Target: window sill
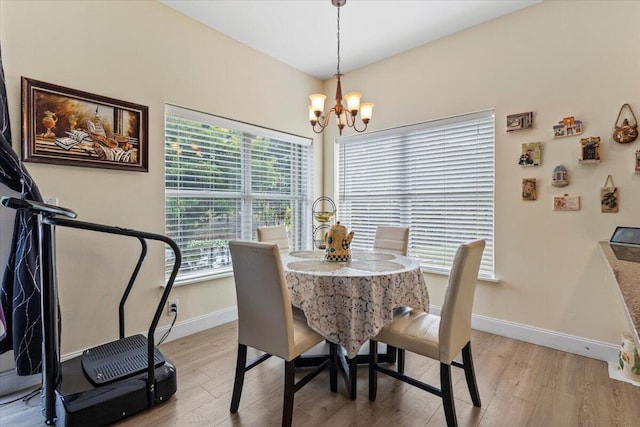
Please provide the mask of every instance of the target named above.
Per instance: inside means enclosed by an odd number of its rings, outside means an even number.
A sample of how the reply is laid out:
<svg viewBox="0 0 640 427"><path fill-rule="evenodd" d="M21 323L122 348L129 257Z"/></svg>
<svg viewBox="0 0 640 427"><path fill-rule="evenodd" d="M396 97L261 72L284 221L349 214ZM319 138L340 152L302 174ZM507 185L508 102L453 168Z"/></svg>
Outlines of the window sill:
<svg viewBox="0 0 640 427"><path fill-rule="evenodd" d="M421 267L423 273L438 275L444 276L448 276L450 272L446 271L439 270L424 268L426 267ZM494 276L478 276L478 281L485 282L496 283L500 283L500 279L499 279Z"/></svg>
<svg viewBox="0 0 640 427"><path fill-rule="evenodd" d="M233 271L230 269L221 272L209 274L208 275L190 276L178 279L174 283L174 287L179 287L199 283L220 279L234 276L233 275ZM166 288L166 285L161 286Z"/></svg>

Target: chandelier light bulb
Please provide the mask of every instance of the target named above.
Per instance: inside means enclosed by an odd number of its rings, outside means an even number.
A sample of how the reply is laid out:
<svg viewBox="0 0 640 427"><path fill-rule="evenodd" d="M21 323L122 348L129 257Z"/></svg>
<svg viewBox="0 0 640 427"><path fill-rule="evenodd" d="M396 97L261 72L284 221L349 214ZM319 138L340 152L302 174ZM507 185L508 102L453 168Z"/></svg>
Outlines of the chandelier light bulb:
<svg viewBox="0 0 640 427"><path fill-rule="evenodd" d="M360 103L361 120L366 124L370 120L372 116L372 112L374 105L373 103L362 103L361 105Z"/></svg>
<svg viewBox="0 0 640 427"><path fill-rule="evenodd" d="M310 98L312 107L315 112L320 112L321 114L324 110L324 106L326 98L326 95L322 94L313 94L308 98ZM318 116L318 114L315 115Z"/></svg>
<svg viewBox="0 0 640 427"><path fill-rule="evenodd" d="M350 92L345 95L345 97L347 104L347 110L348 110L355 116L360 108L360 100L362 96L363 95L359 92Z"/></svg>
<svg viewBox="0 0 640 427"><path fill-rule="evenodd" d="M312 125L315 125L317 123L318 119L318 118L315 111L314 110L312 105L310 105L308 106L309 114L309 121L310 121Z"/></svg>
<svg viewBox="0 0 640 427"><path fill-rule="evenodd" d="M337 116L336 117L337 123L340 129L342 129L347 122L346 110L345 112L344 110Z"/></svg>

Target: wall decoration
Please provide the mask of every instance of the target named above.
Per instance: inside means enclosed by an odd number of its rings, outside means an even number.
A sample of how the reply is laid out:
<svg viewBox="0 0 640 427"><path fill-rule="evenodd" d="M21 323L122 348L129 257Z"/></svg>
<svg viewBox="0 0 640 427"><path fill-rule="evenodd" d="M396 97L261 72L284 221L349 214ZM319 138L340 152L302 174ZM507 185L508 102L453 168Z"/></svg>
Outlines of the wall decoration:
<svg viewBox="0 0 640 427"><path fill-rule="evenodd" d="M558 125L553 126L554 138L558 138L570 136L577 135L582 133L582 123L580 120L576 120L572 115L571 117L567 117L562 120L558 122Z"/></svg>
<svg viewBox="0 0 640 427"><path fill-rule="evenodd" d="M531 143L526 143L522 144L522 153L519 159L519 164L523 166L541 166L542 146L541 142L533 142Z"/></svg>
<svg viewBox="0 0 640 427"><path fill-rule="evenodd" d="M513 131L520 130L532 127L533 119L533 112L525 112L527 113L512 114L507 116L507 132L511 132Z"/></svg>
<svg viewBox="0 0 640 427"><path fill-rule="evenodd" d="M580 153L579 163L596 163L601 162L602 158L601 153L601 148L600 137L589 137L587 138L580 139L581 150Z"/></svg>
<svg viewBox="0 0 640 427"><path fill-rule="evenodd" d="M612 176L608 175L605 181L604 187L601 188L600 196L601 204L601 212L606 213L614 213L618 212L619 208L619 203L618 192L617 187L614 186Z"/></svg>
<svg viewBox="0 0 640 427"><path fill-rule="evenodd" d="M522 200L528 200L532 201L537 199L536 178L522 178Z"/></svg>
<svg viewBox="0 0 640 427"><path fill-rule="evenodd" d="M24 161L127 170L148 172L148 107L22 77L22 157Z"/></svg>
<svg viewBox="0 0 640 427"><path fill-rule="evenodd" d="M566 194L562 196L558 196L554 197L554 203L553 205L554 211L576 211L580 210L580 196L570 196Z"/></svg>
<svg viewBox="0 0 640 427"><path fill-rule="evenodd" d="M617 142L623 144L629 143L635 141L638 136L638 131L637 129L638 123L634 113L629 104L624 103L621 108L617 117L613 134L613 139ZM625 107L628 109L632 117L633 117L634 123L630 124L628 119L624 118L623 122L619 125L620 118Z"/></svg>
<svg viewBox="0 0 640 427"><path fill-rule="evenodd" d="M554 168L553 172L552 181L552 185L556 187L563 187L569 185L568 171L563 165L559 165Z"/></svg>
<svg viewBox="0 0 640 427"><path fill-rule="evenodd" d="M635 173L640 173L640 150L636 150L635 155Z"/></svg>

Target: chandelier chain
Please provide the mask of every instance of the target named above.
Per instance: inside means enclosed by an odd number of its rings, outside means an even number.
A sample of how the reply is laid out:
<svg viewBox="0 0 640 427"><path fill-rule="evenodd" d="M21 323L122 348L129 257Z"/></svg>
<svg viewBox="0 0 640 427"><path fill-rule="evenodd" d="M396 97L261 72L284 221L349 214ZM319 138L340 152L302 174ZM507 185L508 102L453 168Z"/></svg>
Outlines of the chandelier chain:
<svg viewBox="0 0 640 427"><path fill-rule="evenodd" d="M337 10L337 74L340 74L340 7L338 7Z"/></svg>
<svg viewBox="0 0 640 427"><path fill-rule="evenodd" d="M308 108L310 122L314 133L322 133L326 128L329 122L330 116L335 115L340 135L345 127L351 128L357 132L365 132L372 116L371 115L374 104L370 103L366 103L360 104L360 99L362 95L358 92L354 92L346 93L347 97L343 98L341 81L342 75L340 68L341 56L340 47L340 8L346 4L347 0L331 0L332 5L337 8L336 32L337 44L337 64L335 77L337 81L335 104L325 115L324 106L327 96L320 93L310 95L311 103ZM356 125L356 117L361 111L361 121L364 125L360 130ZM346 107L342 102L346 100Z"/></svg>

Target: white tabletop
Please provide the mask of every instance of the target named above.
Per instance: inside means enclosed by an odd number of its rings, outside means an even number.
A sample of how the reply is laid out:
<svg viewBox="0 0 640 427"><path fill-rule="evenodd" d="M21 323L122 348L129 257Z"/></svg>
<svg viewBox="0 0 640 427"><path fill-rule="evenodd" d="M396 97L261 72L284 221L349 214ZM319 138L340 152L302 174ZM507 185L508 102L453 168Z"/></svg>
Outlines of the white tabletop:
<svg viewBox="0 0 640 427"><path fill-rule="evenodd" d="M329 340L343 346L350 358L356 356L360 348L367 340L376 336L380 329L392 320L393 310L398 307L408 306L425 311L429 309L429 297L424 278L417 261L409 257L384 252L354 251L350 262L330 262L324 260L324 251L300 251L281 254L292 304L304 310L309 326Z"/></svg>

